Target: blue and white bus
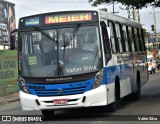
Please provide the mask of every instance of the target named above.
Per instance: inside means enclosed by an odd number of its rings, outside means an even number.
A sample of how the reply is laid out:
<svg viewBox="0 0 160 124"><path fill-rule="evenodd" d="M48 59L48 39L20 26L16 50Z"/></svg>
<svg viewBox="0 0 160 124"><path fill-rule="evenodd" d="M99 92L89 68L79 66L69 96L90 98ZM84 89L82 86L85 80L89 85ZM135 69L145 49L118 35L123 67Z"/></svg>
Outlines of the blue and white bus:
<svg viewBox="0 0 160 124"><path fill-rule="evenodd" d="M141 86L145 84L148 79L146 59L146 51L142 26L140 23L100 10L71 10L69 11L60 11L49 13L41 14L20 18L18 32L18 72L19 80L18 80L20 99L23 110L41 110L44 116L49 116L53 115L55 110L80 107L103 106L109 106L113 111L116 109L121 98L133 93L134 98L138 99L141 92ZM14 45L13 42L11 48L14 49ZM12 42L13 38L11 38Z"/></svg>

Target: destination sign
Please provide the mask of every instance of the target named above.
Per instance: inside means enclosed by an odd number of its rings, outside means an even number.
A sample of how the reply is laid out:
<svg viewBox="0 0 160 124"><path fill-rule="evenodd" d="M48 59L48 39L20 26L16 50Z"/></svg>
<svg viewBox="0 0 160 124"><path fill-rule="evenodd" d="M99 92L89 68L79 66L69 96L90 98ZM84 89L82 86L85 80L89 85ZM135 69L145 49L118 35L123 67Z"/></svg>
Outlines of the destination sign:
<svg viewBox="0 0 160 124"><path fill-rule="evenodd" d="M25 26L32 26L39 25L39 17L32 17L34 18L29 18L25 19Z"/></svg>
<svg viewBox="0 0 160 124"><path fill-rule="evenodd" d="M88 21L92 20L92 13L78 13L74 14L65 14L57 15L45 16L45 24L52 24L59 23L74 22L84 21Z"/></svg>

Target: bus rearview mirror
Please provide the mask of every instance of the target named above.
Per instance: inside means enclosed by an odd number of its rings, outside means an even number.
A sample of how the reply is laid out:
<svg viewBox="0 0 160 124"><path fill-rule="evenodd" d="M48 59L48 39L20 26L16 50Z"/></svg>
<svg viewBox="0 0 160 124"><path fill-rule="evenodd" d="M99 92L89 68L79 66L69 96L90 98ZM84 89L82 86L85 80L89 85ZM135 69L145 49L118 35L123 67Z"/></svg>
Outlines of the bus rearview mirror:
<svg viewBox="0 0 160 124"><path fill-rule="evenodd" d="M17 29L13 30L10 34L10 49L12 50L16 49L16 34L13 34L19 31L17 30L19 29Z"/></svg>
<svg viewBox="0 0 160 124"><path fill-rule="evenodd" d="M13 50L16 48L15 45L15 39L16 41L15 35L11 35L10 38L10 49Z"/></svg>

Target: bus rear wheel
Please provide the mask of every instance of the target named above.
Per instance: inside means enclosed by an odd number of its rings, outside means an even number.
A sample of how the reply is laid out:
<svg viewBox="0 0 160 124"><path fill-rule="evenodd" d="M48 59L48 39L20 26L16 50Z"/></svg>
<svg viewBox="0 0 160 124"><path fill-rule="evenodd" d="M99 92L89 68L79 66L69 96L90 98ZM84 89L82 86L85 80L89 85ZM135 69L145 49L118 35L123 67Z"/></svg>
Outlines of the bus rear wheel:
<svg viewBox="0 0 160 124"><path fill-rule="evenodd" d="M44 117L49 118L53 117L55 112L54 110L41 110L42 113Z"/></svg>
<svg viewBox="0 0 160 124"><path fill-rule="evenodd" d="M135 92L134 93L134 99L137 100L140 98L141 92L141 85L140 74L138 74L137 77L137 88Z"/></svg>

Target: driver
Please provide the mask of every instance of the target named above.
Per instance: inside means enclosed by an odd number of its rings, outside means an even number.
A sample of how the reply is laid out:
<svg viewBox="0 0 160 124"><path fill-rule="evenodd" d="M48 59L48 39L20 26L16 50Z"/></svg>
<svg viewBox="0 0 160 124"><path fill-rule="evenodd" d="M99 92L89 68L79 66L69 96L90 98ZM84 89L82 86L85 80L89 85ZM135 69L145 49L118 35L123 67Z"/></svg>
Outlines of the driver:
<svg viewBox="0 0 160 124"><path fill-rule="evenodd" d="M90 51L95 52L97 51L98 47L96 40L96 38L93 33L91 35L90 33L86 39L86 41L87 42L83 43L82 49L86 51Z"/></svg>

